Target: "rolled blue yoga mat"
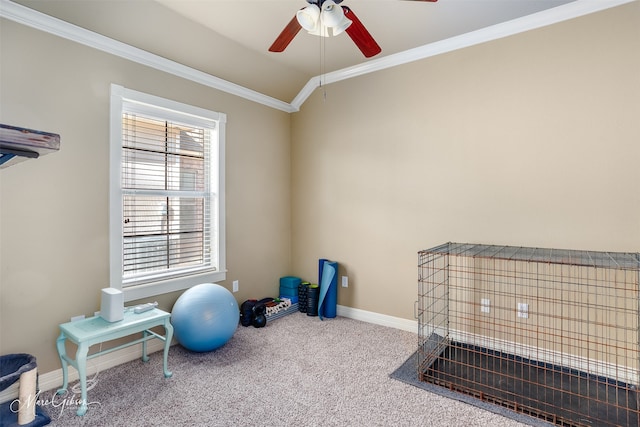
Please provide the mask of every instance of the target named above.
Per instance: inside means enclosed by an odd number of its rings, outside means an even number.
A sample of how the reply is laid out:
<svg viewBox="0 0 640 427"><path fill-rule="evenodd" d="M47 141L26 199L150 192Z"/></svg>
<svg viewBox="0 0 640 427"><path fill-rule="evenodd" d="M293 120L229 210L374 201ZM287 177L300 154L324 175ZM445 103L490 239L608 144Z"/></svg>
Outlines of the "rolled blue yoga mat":
<svg viewBox="0 0 640 427"><path fill-rule="evenodd" d="M323 318L335 318L337 314L337 281L338 263L324 259L319 259L319 274L320 294L318 308L318 315L322 321Z"/></svg>

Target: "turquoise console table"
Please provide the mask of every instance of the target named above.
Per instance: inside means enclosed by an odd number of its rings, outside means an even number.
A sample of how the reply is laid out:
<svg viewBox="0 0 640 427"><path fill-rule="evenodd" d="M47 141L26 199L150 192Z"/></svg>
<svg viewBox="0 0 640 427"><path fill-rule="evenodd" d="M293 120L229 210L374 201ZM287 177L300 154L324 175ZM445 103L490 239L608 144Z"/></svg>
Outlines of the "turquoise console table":
<svg viewBox="0 0 640 427"><path fill-rule="evenodd" d="M57 340L57 349L61 361L63 374L63 383L62 388L58 390L57 394L66 393L68 384L68 365L70 364L78 370L81 388L81 405L77 412L78 417L84 415L87 410L86 360L142 342L142 361L148 361L147 350L147 340L155 338L164 341L163 367L165 378L171 377L172 373L167 368L168 353L173 333L173 328L170 322L170 313L157 309L150 310L139 314L134 313L132 307L125 311L123 320L111 323L98 316L59 325L61 333ZM142 332L142 337L128 343L87 356L89 347L93 345L135 334ZM66 353L65 343L67 339L77 345L76 360L71 359ZM149 329L157 326L163 326L165 330L165 336L157 334Z"/></svg>

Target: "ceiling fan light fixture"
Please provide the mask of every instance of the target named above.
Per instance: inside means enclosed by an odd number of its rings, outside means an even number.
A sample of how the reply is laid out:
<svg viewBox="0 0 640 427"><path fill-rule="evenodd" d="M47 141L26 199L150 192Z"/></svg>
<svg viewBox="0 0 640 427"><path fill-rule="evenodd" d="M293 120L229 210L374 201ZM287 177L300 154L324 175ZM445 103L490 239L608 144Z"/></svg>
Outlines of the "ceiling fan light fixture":
<svg viewBox="0 0 640 427"><path fill-rule="evenodd" d="M310 33L318 29L320 21L320 8L315 4L311 4L300 10L296 13L297 22L301 25L302 29L303 28Z"/></svg>
<svg viewBox="0 0 640 427"><path fill-rule="evenodd" d="M322 3L321 22L321 26L325 26L332 29L332 34L335 36L341 33L348 28L352 21L345 17L343 9L332 0L327 0Z"/></svg>
<svg viewBox="0 0 640 427"><path fill-rule="evenodd" d="M343 21L339 24L333 27L332 28L332 32L334 36L336 36L340 34L346 30L352 23L352 21L345 17L344 17Z"/></svg>
<svg viewBox="0 0 640 427"><path fill-rule="evenodd" d="M381 48L352 10L346 6L338 6L344 0L306 0L309 6L299 10L278 36L269 48L269 52L283 52L299 31L303 28L311 34L327 37L331 35L338 35L345 31L367 59L381 53ZM435 2L436 0L414 0Z"/></svg>

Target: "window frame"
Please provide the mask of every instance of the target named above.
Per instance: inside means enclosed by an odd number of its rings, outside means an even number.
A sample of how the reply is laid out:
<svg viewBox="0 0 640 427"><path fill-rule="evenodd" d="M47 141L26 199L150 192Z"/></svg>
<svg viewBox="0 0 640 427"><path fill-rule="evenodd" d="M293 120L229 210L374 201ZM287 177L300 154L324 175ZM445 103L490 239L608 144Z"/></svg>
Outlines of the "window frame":
<svg viewBox="0 0 640 427"><path fill-rule="evenodd" d="M226 114L216 112L126 88L112 83L110 103L109 212L109 229L110 287L123 291L125 302L186 289L197 284L222 281L226 279L225 208L225 138ZM138 283L132 282L123 287L123 191L121 185L122 159L122 116L125 106L134 106L146 109L166 112L166 118L170 120L186 116L191 116L204 121L215 121L218 135L217 141L212 141L211 160L211 168L217 168L217 186L212 192L217 192L217 213L209 216L218 220L218 225L210 224L217 231L211 241L212 246L217 245L217 270L197 271L174 277L162 277L155 280L146 280Z"/></svg>

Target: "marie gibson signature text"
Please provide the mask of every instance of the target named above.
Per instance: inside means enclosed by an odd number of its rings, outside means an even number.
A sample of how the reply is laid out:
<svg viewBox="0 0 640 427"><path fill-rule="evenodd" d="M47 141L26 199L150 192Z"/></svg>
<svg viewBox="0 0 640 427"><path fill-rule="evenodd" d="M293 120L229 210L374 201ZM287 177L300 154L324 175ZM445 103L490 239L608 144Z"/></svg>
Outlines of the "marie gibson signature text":
<svg viewBox="0 0 640 427"><path fill-rule="evenodd" d="M29 396L24 402L19 399L16 399L11 402L10 409L12 412L17 413L20 407L24 405L28 407L34 405L45 407L49 406L53 408L59 409L58 416L61 416L65 408L76 408L80 406L84 403L83 399L79 398L74 394L70 396L63 396L58 399L59 393L54 394L50 399L44 398L41 397L41 391L38 391L35 395ZM100 402L86 402L87 406L96 405L100 405Z"/></svg>

